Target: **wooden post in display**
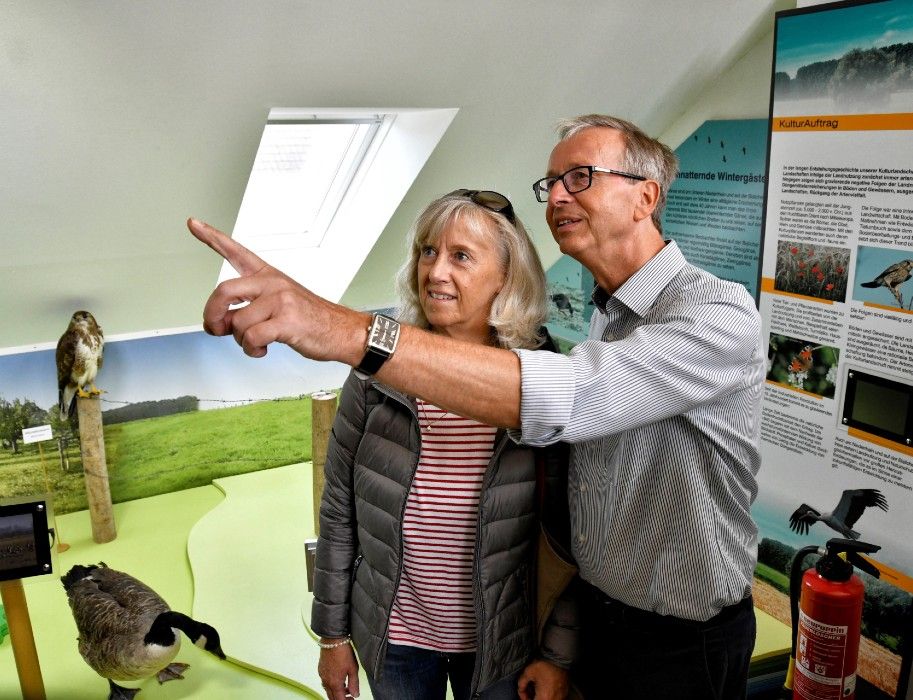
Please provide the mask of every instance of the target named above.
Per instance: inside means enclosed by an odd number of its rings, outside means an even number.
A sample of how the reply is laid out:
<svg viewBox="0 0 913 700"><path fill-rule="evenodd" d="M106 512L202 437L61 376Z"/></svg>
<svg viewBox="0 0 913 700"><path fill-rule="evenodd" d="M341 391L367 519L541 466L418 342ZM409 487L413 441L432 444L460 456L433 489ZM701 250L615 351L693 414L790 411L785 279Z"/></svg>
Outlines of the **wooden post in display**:
<svg viewBox="0 0 913 700"><path fill-rule="evenodd" d="M77 397L77 406L83 467L93 539L97 543L111 542L116 536L116 531L106 461L100 403L96 398L87 398Z"/></svg>
<svg viewBox="0 0 913 700"><path fill-rule="evenodd" d="M21 688L23 700L45 700L46 696L23 586L21 579L0 582L0 593L7 619L14 657Z"/></svg>
<svg viewBox="0 0 913 700"><path fill-rule="evenodd" d="M319 535L319 512L324 486L324 469L327 453L327 445L331 432L337 404L337 398L334 392L319 392L311 395L312 405L312 432L313 508L314 530L315 534Z"/></svg>
<svg viewBox="0 0 913 700"><path fill-rule="evenodd" d="M57 543L57 550L59 554L66 551L70 548L70 545L63 542L59 527L55 517L54 526L54 536ZM52 495L52 491L47 467L44 460L42 445L40 441L38 443L38 448L45 479L46 491L49 495Z"/></svg>

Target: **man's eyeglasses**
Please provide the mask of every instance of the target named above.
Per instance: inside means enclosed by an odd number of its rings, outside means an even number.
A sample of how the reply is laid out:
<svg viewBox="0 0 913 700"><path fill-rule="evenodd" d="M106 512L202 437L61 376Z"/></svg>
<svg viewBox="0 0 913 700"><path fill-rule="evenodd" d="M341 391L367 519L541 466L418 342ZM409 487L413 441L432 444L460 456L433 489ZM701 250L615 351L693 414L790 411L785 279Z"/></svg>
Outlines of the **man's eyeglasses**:
<svg viewBox="0 0 913 700"><path fill-rule="evenodd" d="M545 177L533 183L532 187L537 200L543 203L548 201L549 192L558 181L562 181L565 190L570 194L578 193L587 189L592 185L592 173L597 172L617 175L639 181L644 181L649 178L618 170L610 169L592 165L586 165L573 168L558 176Z"/></svg>
<svg viewBox="0 0 913 700"><path fill-rule="evenodd" d="M511 203L508 198L497 192L487 190L483 191L467 189L457 189L446 196L453 196L466 197L476 204L492 211L503 215L512 224L516 224L515 214Z"/></svg>

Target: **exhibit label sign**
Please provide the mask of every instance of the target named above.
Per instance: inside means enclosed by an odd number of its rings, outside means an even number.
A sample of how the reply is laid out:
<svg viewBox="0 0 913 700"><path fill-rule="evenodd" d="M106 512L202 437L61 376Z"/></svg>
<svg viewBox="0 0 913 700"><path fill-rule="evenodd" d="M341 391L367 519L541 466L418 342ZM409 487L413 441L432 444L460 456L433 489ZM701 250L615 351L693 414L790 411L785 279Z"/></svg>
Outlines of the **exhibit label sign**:
<svg viewBox="0 0 913 700"><path fill-rule="evenodd" d="M53 439L52 429L49 424L22 429L22 438L24 444L28 444Z"/></svg>

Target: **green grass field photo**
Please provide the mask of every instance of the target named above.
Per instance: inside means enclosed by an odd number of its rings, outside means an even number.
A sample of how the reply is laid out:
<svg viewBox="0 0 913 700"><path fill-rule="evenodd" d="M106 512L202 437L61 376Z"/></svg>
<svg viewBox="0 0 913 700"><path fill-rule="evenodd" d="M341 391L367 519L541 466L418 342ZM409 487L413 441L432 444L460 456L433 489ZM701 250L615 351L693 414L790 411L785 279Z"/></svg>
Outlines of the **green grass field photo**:
<svg viewBox="0 0 913 700"><path fill-rule="evenodd" d="M217 478L311 460L311 397L293 397L228 408L189 412L104 426L105 453L112 501L116 503L206 485ZM51 492L55 512L59 514L87 509L83 467L78 443L72 440L62 460L56 439L19 446L18 454L6 449L0 452L0 498L26 497Z"/></svg>

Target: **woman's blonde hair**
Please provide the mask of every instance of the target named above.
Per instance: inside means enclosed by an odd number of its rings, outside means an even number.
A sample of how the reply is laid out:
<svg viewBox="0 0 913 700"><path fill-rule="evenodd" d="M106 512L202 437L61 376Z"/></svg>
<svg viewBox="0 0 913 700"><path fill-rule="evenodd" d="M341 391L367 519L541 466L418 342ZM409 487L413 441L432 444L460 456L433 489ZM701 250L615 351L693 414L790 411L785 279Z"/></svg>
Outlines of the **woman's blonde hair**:
<svg viewBox="0 0 913 700"><path fill-rule="evenodd" d="M425 328L430 328L419 301L417 273L419 259L423 248L436 243L445 227L451 222L457 222L477 235L491 239L493 234L490 224L494 223L494 236L504 277L504 284L492 303L489 320L497 346L510 349L539 347L543 339L540 330L547 316L545 274L537 252L520 220L515 217L515 223L511 223L505 216L477 204L464 195L449 194L433 201L419 214L411 230L407 245L407 257L397 276L396 287L400 303L399 320Z"/></svg>

